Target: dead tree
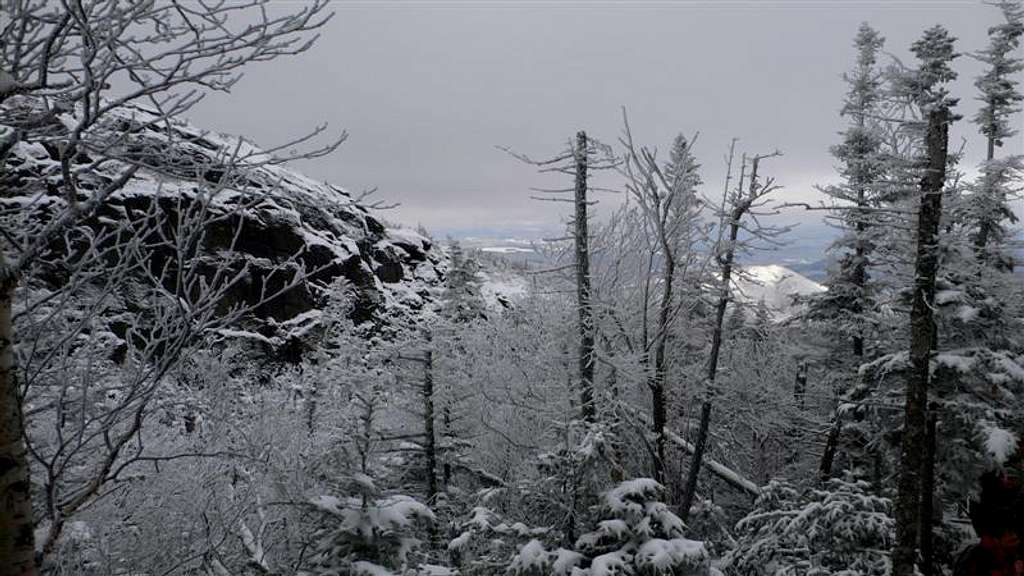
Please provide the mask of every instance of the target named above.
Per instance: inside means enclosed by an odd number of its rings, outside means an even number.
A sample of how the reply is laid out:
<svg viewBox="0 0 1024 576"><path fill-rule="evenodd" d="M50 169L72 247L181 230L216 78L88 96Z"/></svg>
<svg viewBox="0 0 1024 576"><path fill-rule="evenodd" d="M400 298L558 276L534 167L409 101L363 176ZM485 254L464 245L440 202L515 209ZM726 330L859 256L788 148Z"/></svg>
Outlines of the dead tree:
<svg viewBox="0 0 1024 576"><path fill-rule="evenodd" d="M697 439L694 443L695 448L680 505L679 515L685 522L693 502L708 440L711 414L716 390L715 385L723 336L723 327L725 315L731 296L731 283L739 238L740 229L765 237L776 235L777 230L752 229L744 226L744 218L751 214L752 209L764 204L768 195L779 188L770 177L763 183L759 181L759 169L761 160L781 155L776 152L768 155L756 155L752 158L748 189L743 193L745 160L741 169L739 184L728 204L728 236L725 242L717 247L720 276L719 294L716 305L711 347L706 369L705 397L702 403Z"/></svg>
<svg viewBox="0 0 1024 576"><path fill-rule="evenodd" d="M573 267L575 274L574 280L576 291L579 340L577 352L577 364L579 383L580 417L586 422L595 422L597 415L594 387L595 357L595 329L590 264L590 248L588 207L596 202L588 198L588 193L592 188L587 181L595 170L606 170L618 165L606 146L587 136L586 131L579 131L563 152L550 159L538 161L504 147L498 147L521 161L534 166L542 173L555 172L572 176L575 182L571 188L546 189L534 188L533 191L549 195L533 198L541 201L570 202L574 205L574 216L570 223L570 237L573 242ZM572 193L571 199L561 196Z"/></svg>
<svg viewBox="0 0 1024 576"><path fill-rule="evenodd" d="M656 258L660 269L661 294L657 307L657 321L653 338L648 339L645 322L643 359L646 364L653 355L653 367L648 367L647 385L651 392L652 410L652 430L655 440L653 475L658 482L666 483L666 437L667 415L666 384L668 367L667 346L674 323L682 308L693 303L677 301L677 281L685 281L690 274L689 269L696 259L696 244L705 237L706 229L700 224L700 203L695 189L700 183L697 163L691 152L696 138L687 139L680 135L674 142L668 163L663 167L658 162L654 151L634 143L628 120L624 111L623 161L619 170L625 178L626 191L639 207L649 247L649 272ZM648 300L644 297L644 316L646 320Z"/></svg>
<svg viewBox="0 0 1024 576"><path fill-rule="evenodd" d="M588 226L587 199L588 140L585 131L579 131L576 136L576 146L574 152L575 175L574 198L575 217L573 223L574 228L575 264L577 295L577 308L580 337L578 353L578 365L580 384L581 413L584 420L592 423L595 419L594 392L594 350L595 342L591 287Z"/></svg>

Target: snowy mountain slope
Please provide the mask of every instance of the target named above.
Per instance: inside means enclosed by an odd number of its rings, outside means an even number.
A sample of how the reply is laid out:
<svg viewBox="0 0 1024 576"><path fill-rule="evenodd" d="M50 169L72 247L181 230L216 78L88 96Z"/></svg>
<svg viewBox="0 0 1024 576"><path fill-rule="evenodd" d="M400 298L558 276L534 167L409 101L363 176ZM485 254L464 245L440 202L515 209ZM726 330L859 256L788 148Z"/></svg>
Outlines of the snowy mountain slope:
<svg viewBox="0 0 1024 576"><path fill-rule="evenodd" d="M811 295L827 290L824 286L789 268L778 264L747 265L734 271L732 280L735 297L746 304L756 305L763 301L778 320L792 316L800 307L794 303L794 297ZM525 274L509 267L491 265L481 270L481 292L490 307L502 300L513 300L527 293L529 282ZM511 240L504 240L503 244L492 239L478 239L471 238L460 240L465 244L473 246L482 253L491 255L495 258L506 263L532 262L523 256L528 254L536 258L540 265L552 265L551 261L545 260L543 255L517 245Z"/></svg>
<svg viewBox="0 0 1024 576"><path fill-rule="evenodd" d="M733 287L737 298L748 304L757 304L763 301L778 319L793 315L797 308L793 301L794 296L805 296L826 291L825 287L783 266L773 264L771 265L755 265L742 268L733 280Z"/></svg>
<svg viewBox="0 0 1024 576"><path fill-rule="evenodd" d="M426 238L408 229L389 229L345 190L306 177L272 160L268 155L242 139L210 133L184 122L166 125L146 109L132 107L114 111L94 130L93 141L114 141L121 146L119 157L125 160L91 168L90 150L82 153L71 168L78 173L79 201L85 201L92 190L109 182L130 162L143 166L86 225L94 230L112 226L156 206L173 219L195 202L202 189L223 187L210 206L225 217L208 225L200 255L208 268L248 266L249 278L232 288L224 305L257 302L264 286L271 292L282 280L271 272L294 257L307 274L298 287L255 310L254 326L248 327L273 344L291 340L290 332L307 335L317 322L329 288L342 280L353 288L352 318L358 322L384 323L431 306L441 291L446 268L445 256ZM58 186L61 172L57 150L74 118L66 111L50 117L45 139L17 143L8 161L14 182L0 191L0 212L16 213L16 217L47 221L67 202ZM5 117L37 113L39 103L23 98L5 104ZM43 285L59 283L59 274L33 279ZM154 265L159 266L161 254L153 253ZM248 205L257 196L260 203Z"/></svg>

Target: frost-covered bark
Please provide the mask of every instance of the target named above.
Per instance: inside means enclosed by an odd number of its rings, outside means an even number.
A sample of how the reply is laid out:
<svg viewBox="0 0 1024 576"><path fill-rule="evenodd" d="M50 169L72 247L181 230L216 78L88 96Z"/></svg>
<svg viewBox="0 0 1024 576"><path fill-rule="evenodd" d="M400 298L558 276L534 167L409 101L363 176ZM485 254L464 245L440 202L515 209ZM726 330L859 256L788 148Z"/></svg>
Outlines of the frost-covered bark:
<svg viewBox="0 0 1024 576"><path fill-rule="evenodd" d="M0 571L2 576L31 576L36 573L29 463L22 424L21 396L15 375L12 311L15 289L15 278L9 275L4 258L0 253L0 502L4 502L3 511L0 515L0 558L4 559Z"/></svg>
<svg viewBox="0 0 1024 576"><path fill-rule="evenodd" d="M435 396L434 373L433 351L428 349L424 351L423 362L423 380L422 385L423 409L423 420L425 440L424 444L426 488L428 501L433 501L438 492L437 475L438 452L437 447L437 440L435 430Z"/></svg>
<svg viewBox="0 0 1024 576"><path fill-rule="evenodd" d="M931 357L937 345L937 333L934 314L936 278L939 264L939 229L942 218L942 202L946 179L949 125L955 119L950 109L955 102L941 85L956 78L956 74L949 66L956 54L953 49L954 40L943 27L937 26L926 31L924 37L913 45L913 50L922 63L905 85L926 115L924 170L920 185L913 299L910 317L910 371L907 378L901 443L896 518L897 541L893 554L893 571L896 576L913 576L918 546L924 466L924 456L927 450L927 409Z"/></svg>
<svg viewBox="0 0 1024 576"><path fill-rule="evenodd" d="M575 249L575 262L578 326L580 337L577 360L579 369L581 414L584 420L591 422L595 420L596 414L594 394L594 353L595 341L592 303L588 223L588 210L587 189L589 145L586 133L582 130L576 134L576 146L574 152L575 175L574 200L573 238Z"/></svg>

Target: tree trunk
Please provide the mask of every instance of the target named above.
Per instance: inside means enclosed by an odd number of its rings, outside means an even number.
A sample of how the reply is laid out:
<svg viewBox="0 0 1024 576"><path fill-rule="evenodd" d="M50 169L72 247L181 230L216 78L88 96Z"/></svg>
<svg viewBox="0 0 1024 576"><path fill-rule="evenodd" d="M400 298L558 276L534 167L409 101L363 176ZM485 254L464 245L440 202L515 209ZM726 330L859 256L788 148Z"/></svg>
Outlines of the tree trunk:
<svg viewBox="0 0 1024 576"><path fill-rule="evenodd" d="M920 534L920 544L922 564L920 568L923 576L931 576L935 573L934 568L933 529L934 503L933 495L934 491L934 485L937 415L938 409L934 402L929 408L927 421L926 452L923 460Z"/></svg>
<svg viewBox="0 0 1024 576"><path fill-rule="evenodd" d="M12 310L16 279L8 273L2 254L0 257L0 576L33 576L37 574L32 514L29 462L25 443L19 391L16 380L13 348L14 340Z"/></svg>
<svg viewBox="0 0 1024 576"><path fill-rule="evenodd" d="M318 400L318 382L314 377L310 384L305 409L306 407L307 433L311 436L316 432L316 416ZM190 422L186 421L186 425L189 432L191 432L191 427L187 426Z"/></svg>
<svg viewBox="0 0 1024 576"><path fill-rule="evenodd" d="M829 429L823 453L819 465L819 481L823 483L831 479L833 465L842 427L841 416L839 410L835 410L832 423Z"/></svg>
<svg viewBox="0 0 1024 576"><path fill-rule="evenodd" d="M938 236L942 210L942 194L945 182L948 147L948 127L950 115L947 108L940 107L929 112L926 138L927 156L927 171L921 181L921 197L918 222L914 294L910 320L911 328L910 360L911 371L907 379L903 430L901 444L900 470L896 503L896 545L892 555L894 576L913 576L919 535L923 462L926 451L927 437L926 407L928 399L930 357L937 344L933 310L938 259Z"/></svg>
<svg viewBox="0 0 1024 576"><path fill-rule="evenodd" d="M864 220L864 212L858 211L857 221L855 225L858 234L855 249L855 260L852 280L857 292L857 296L853 304L854 312L857 318L857 324L855 333L853 337L853 354L859 362L864 357L864 324L862 316L864 312L864 302L867 280L866 262L867 252L863 235L867 229ZM857 208L866 208L865 190L861 187L857 194Z"/></svg>
<svg viewBox="0 0 1024 576"><path fill-rule="evenodd" d="M594 389L594 348L595 344L591 294L588 237L587 196L588 142L586 133L581 131L577 133L575 156L575 259L580 339L578 362L580 385L581 415L586 422L595 422Z"/></svg>
<svg viewBox="0 0 1024 576"><path fill-rule="evenodd" d="M433 366L432 350L428 349L424 352L423 366L424 370L422 392L424 404L425 466L426 482L428 501L433 502L438 492L437 478L436 474L437 466L437 448L434 421L434 397Z"/></svg>
<svg viewBox="0 0 1024 576"><path fill-rule="evenodd" d="M868 204L867 199L867 188L870 183L865 181L864 173L857 176L857 192L856 205L857 209L854 213L856 218L854 225L857 235L854 252L855 260L852 281L857 291L856 297L853 303L853 311L857 319L857 324L853 338L853 352L858 362L864 357L864 324L862 316L865 310L864 303L866 294L867 276L867 264L866 260L868 249L864 236L867 229L866 221ZM859 114L857 118L858 128L863 131L866 125L864 114ZM865 109L868 105L861 100L860 109Z"/></svg>
<svg viewBox="0 0 1024 576"><path fill-rule="evenodd" d="M984 261L986 258L985 251L995 223L991 221L990 214L982 213L981 218L978 224L978 230L974 240L975 251L979 260ZM993 184L990 178L985 177L983 172L980 182L984 188L979 192L983 202L988 201L992 201L996 191L991 189ZM995 137L989 136L987 140L987 150L986 161L991 163L994 158L995 146Z"/></svg>
<svg viewBox="0 0 1024 576"><path fill-rule="evenodd" d="M613 440L611 448L613 465L609 467L609 476L613 484L616 485L626 479L626 473L621 463L623 459L623 446L621 442L622 420L619 410L615 410L611 413L610 420L610 428ZM618 369L613 365L609 368L608 379L608 386L613 402L617 405L619 401L620 395L618 380Z"/></svg>
<svg viewBox="0 0 1024 576"><path fill-rule="evenodd" d="M685 522L688 517L696 492L700 468L703 463L703 458L707 443L712 405L710 400L706 398L701 407L701 414L699 424L699 428L691 463L679 509L679 516Z"/></svg>
<svg viewBox="0 0 1024 576"><path fill-rule="evenodd" d="M445 445L442 470L442 474L443 486L446 488L451 485L452 471L452 459L454 434L453 427L450 399L446 402L442 415L444 430Z"/></svg>
<svg viewBox="0 0 1024 576"><path fill-rule="evenodd" d="M650 385L652 393L652 420L656 443L655 480L664 485L666 477L666 449L665 427L667 423L667 412L665 392L665 385L667 369L666 349L672 302L672 297L675 269L675 264L671 254L668 254L667 242L663 242L665 268L662 280L663 286L663 293L660 305L658 324L658 331L655 349L655 358L654 375Z"/></svg>
<svg viewBox="0 0 1024 576"><path fill-rule="evenodd" d="M805 408L805 397L806 393L809 367L807 362L805 360L800 362L797 368L796 377L794 387L794 400L798 408L802 410Z"/></svg>
<svg viewBox="0 0 1024 576"><path fill-rule="evenodd" d="M750 204L739 198L731 213L729 238L725 254L721 258L721 289L716 309L716 314L709 360L707 367L707 388L705 400L702 405L700 423L693 456L680 506L679 514L682 520L686 521L696 492L699 475L707 442L715 382L723 335L723 326L726 309L730 298L730 286L735 254L735 249L741 220ZM753 159L750 181L750 195L752 199L756 191L759 157Z"/></svg>

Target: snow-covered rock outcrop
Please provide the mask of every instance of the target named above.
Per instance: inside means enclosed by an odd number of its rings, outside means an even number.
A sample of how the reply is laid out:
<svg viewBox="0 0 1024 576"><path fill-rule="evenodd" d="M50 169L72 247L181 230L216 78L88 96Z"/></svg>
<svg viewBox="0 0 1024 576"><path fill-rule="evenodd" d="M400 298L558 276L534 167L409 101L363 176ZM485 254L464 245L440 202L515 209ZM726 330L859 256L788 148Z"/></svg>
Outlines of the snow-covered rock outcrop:
<svg viewBox="0 0 1024 576"><path fill-rule="evenodd" d="M246 331L271 343L282 344L290 340L289 331L308 335L324 304L329 287L344 279L353 289L351 317L357 322L385 323L404 315L415 315L433 303L442 288L446 266L444 255L426 238L412 230L388 228L344 189L302 176L242 139L207 132L182 121L167 125L146 109L128 106L108 114L89 138L117 146L117 160L93 167L95 151L85 147L71 167L78 181L80 203L86 201L92 192L112 181L131 162L143 167L84 225L96 231L157 208L173 216L194 204L201 190L218 189L210 209L225 216L208 224L201 249L203 265L210 268L248 266L248 277L230 289L223 306L258 303L262 294L273 293L288 277L274 271L292 259L300 269L301 285L257 308ZM11 183L0 189L0 212L13 209L28 217L45 222L66 206L58 150L74 117L69 110L49 116L45 139L17 143L6 163ZM6 103L7 112L17 112L24 116L39 112L38 104L28 98ZM59 288L60 272L54 270L32 280L50 288ZM162 254L153 253L153 265L159 269Z"/></svg>

